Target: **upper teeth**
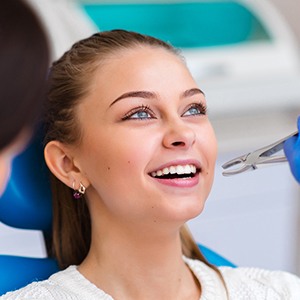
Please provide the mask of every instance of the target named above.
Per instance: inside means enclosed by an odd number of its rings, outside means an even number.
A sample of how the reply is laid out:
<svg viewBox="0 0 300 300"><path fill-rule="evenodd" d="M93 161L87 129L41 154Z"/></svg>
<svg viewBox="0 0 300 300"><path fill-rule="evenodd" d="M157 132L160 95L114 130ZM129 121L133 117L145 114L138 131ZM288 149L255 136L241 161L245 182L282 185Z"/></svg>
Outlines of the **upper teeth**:
<svg viewBox="0 0 300 300"><path fill-rule="evenodd" d="M164 168L163 169L152 172L151 175L153 177L157 177L170 174L180 174L178 175L185 174L191 174L191 173L195 174L196 172L196 166L194 165L179 165L175 166L172 166Z"/></svg>

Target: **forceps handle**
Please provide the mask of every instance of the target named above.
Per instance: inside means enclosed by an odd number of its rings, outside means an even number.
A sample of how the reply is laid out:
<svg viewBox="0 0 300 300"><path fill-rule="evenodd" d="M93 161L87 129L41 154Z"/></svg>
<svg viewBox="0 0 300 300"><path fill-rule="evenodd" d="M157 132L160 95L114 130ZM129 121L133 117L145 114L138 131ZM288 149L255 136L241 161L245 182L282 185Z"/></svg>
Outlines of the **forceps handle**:
<svg viewBox="0 0 300 300"><path fill-rule="evenodd" d="M262 161L260 161L256 164L260 164L275 163L286 162L287 160L286 156L273 156L275 157L270 156L272 157L267 157L267 159Z"/></svg>
<svg viewBox="0 0 300 300"><path fill-rule="evenodd" d="M271 158L270 156L273 154L278 152L282 150L284 145L284 142L288 139L294 136L296 136L298 135L298 131L295 132L287 136L272 144L266 147L266 148L270 148L269 149L262 153L261 156L267 156ZM280 160L277 162L286 161L286 159L284 160ZM285 156L280 157L283 159ZM278 158L280 158L279 156Z"/></svg>

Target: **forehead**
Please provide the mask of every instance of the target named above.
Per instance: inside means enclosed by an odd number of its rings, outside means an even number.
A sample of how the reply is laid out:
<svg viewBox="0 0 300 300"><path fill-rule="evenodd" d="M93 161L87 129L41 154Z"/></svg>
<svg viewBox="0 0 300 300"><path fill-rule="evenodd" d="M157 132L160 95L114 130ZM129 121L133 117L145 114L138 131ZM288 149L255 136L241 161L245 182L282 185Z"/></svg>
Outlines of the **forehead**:
<svg viewBox="0 0 300 300"><path fill-rule="evenodd" d="M106 87L112 83L117 85L122 84L126 84L129 89L131 85L150 84L153 79L160 80L170 78L175 80L176 76L188 78L191 78L191 75L185 64L184 59L175 53L163 48L148 46L138 46L127 49L121 49L112 53L104 60L96 71L93 82L97 87Z"/></svg>
<svg viewBox="0 0 300 300"><path fill-rule="evenodd" d="M147 45L133 45L128 48L121 48L113 50L108 54L104 56L104 58L101 63L101 67L98 69L99 73L103 70L103 71L107 71L111 68L115 68L119 69L123 66L130 64L133 68L133 66L140 65L141 67L146 66L149 61L169 61L171 60L178 63L185 65L184 58L172 51L163 47Z"/></svg>
<svg viewBox="0 0 300 300"><path fill-rule="evenodd" d="M197 88L197 85L190 73L181 57L174 53L162 48L146 47L135 47L130 49L122 50L113 53L99 64L94 76L90 82L90 86L88 96L79 104L77 112L81 123L99 122L99 119L106 120L109 116L108 111L111 104L123 94L139 91L148 92L167 103L172 99L176 102L185 91ZM126 101L121 101L117 103L127 104L132 102Z"/></svg>

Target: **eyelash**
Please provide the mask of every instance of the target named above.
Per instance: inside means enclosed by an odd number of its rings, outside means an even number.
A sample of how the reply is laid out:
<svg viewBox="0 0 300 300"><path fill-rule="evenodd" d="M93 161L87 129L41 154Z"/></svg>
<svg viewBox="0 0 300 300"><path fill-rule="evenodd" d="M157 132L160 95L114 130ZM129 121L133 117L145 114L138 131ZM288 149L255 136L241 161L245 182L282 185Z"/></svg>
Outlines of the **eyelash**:
<svg viewBox="0 0 300 300"><path fill-rule="evenodd" d="M133 119L134 120L141 120L150 119L148 118L132 118L133 115L140 112L144 112L148 113L151 117L152 118L154 118L154 114L153 112L148 105L142 105L133 109L127 113L126 113L124 117L122 117L122 121L127 120Z"/></svg>
<svg viewBox="0 0 300 300"><path fill-rule="evenodd" d="M193 116L206 115L207 113L207 106L200 102L201 103L195 103L191 104L182 116L191 109L194 108L199 110L199 114L190 115L188 116Z"/></svg>
<svg viewBox="0 0 300 300"><path fill-rule="evenodd" d="M125 115L121 120L123 121L128 120L144 120L151 119L155 118L153 112L148 105L142 105L133 109L127 113ZM207 113L207 108L204 104L200 102L201 103L194 103L190 105L182 115L182 117L197 116L202 115L206 115ZM132 116L140 112L145 112L147 113L152 117L148 118L143 118L139 117L135 118L132 118ZM191 108L192 110L194 108L199 110L199 113L195 114L187 115L189 116L184 116L184 114L188 112Z"/></svg>

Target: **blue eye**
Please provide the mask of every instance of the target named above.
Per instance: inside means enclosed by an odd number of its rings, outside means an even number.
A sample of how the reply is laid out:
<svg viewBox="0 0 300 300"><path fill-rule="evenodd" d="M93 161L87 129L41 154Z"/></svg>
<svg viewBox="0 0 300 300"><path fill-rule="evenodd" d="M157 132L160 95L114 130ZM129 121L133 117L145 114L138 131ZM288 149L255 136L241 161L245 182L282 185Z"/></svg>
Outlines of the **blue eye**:
<svg viewBox="0 0 300 300"><path fill-rule="evenodd" d="M129 116L131 117L128 118L133 119L146 119L151 118L151 115L146 111L143 110L139 111Z"/></svg>
<svg viewBox="0 0 300 300"><path fill-rule="evenodd" d="M154 117L154 115L151 110L148 106L142 106L134 109L127 113L122 119L123 120L142 120L153 119Z"/></svg>
<svg viewBox="0 0 300 300"><path fill-rule="evenodd" d="M193 116L202 115L206 115L206 110L207 110L205 105L201 103L195 103L190 106L189 107L182 116Z"/></svg>

